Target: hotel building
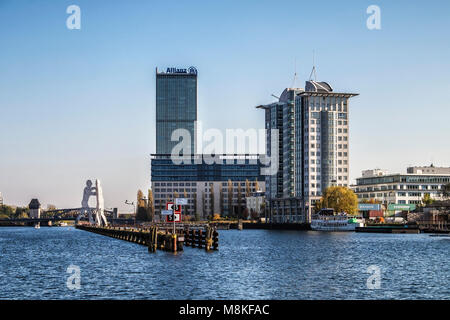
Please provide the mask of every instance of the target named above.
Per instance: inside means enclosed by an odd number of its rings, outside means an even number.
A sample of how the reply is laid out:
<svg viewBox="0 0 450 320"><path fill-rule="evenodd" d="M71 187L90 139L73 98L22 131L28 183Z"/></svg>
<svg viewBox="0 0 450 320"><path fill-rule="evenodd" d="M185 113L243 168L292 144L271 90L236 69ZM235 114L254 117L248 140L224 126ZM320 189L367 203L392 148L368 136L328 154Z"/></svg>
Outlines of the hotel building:
<svg viewBox="0 0 450 320"><path fill-rule="evenodd" d="M309 222L312 208L327 187L334 185L339 186L349 186L349 99L358 94L334 92L332 87L327 82L306 81L305 89L295 88L288 88L283 91L278 102L256 107L265 110L265 122L267 131L266 142L267 155L271 156L271 145L274 141L272 136L271 129L278 129L278 142L279 169L277 174L266 177L266 194L269 203L270 221L278 223L292 222L297 223Z"/></svg>

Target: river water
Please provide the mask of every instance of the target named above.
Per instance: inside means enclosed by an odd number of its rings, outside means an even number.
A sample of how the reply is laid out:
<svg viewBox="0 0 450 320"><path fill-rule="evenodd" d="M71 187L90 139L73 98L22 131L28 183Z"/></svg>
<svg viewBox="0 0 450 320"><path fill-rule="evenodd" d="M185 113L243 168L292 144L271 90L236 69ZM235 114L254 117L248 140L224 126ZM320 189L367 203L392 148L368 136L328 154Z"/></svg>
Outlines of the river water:
<svg viewBox="0 0 450 320"><path fill-rule="evenodd" d="M0 299L450 299L450 238L425 235L346 233L322 233L310 231L228 230L219 231L219 252L206 252L201 249L185 248L184 252L175 254L164 252L148 253L147 247L67 227L44 227L38 229L23 227L1 227L0 232ZM80 289L74 289L72 284L73 274L66 271L70 265L80 269Z"/></svg>

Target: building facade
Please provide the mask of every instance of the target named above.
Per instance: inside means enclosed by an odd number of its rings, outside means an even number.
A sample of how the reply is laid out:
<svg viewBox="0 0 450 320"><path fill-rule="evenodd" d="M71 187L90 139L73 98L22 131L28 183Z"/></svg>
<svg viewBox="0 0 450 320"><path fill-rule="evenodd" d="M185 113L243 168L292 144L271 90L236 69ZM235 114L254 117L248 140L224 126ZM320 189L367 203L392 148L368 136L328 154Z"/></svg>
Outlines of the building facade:
<svg viewBox="0 0 450 320"><path fill-rule="evenodd" d="M349 186L349 99L358 94L334 92L332 87L327 82L306 81L305 89L295 88L288 88L284 90L278 102L257 107L265 110L265 120L267 132L266 143L267 154L271 156L271 147L274 142L271 129L278 129L278 144L279 168L278 173L271 176L266 176L266 194L268 199L270 216L271 221L280 223L287 222L303 223L309 222L312 208L319 199L326 188L333 185L340 186Z"/></svg>
<svg viewBox="0 0 450 320"><path fill-rule="evenodd" d="M205 161L204 156L197 153L195 141L195 123L197 119L197 70L191 67L187 69L168 68L165 73L156 71L156 154L152 154L151 165L151 183L154 197L155 213L159 215L168 201L172 201L176 198L188 198L188 205L183 207L183 214L196 215L203 218L214 213L236 216L244 210L246 205L245 196L259 190L265 191L265 184L264 179L261 175L261 167L258 160L258 156L246 155L223 155L218 157L224 161L213 162ZM172 131L180 128L188 130L191 136L191 155L182 155L189 160L179 164L171 158L172 149L178 142L171 142Z"/></svg>
<svg viewBox="0 0 450 320"><path fill-rule="evenodd" d="M360 203L365 200L374 199L386 205L391 204L420 204L427 193L433 200L442 200L442 187L450 182L450 168L438 167L431 166L427 167L409 167L406 174L402 174L398 173L390 174L385 170L376 169L363 171L362 177L356 179L356 185L350 186L356 194Z"/></svg>
<svg viewBox="0 0 450 320"><path fill-rule="evenodd" d="M171 141L172 132L177 129L185 129L189 131L191 135L191 153L195 152L194 126L197 119L197 71L193 66L187 69L171 68L167 68L166 72L159 72L156 68L156 154L171 154L173 147L179 142L175 141Z"/></svg>
<svg viewBox="0 0 450 320"><path fill-rule="evenodd" d="M254 214L255 216L265 218L265 193L262 191L258 191L258 190L255 192L251 192L250 196L246 197L246 207L248 210L248 217L246 218L252 218Z"/></svg>
<svg viewBox="0 0 450 320"><path fill-rule="evenodd" d="M199 155L193 156L191 164L174 164L169 156L165 157L154 155L151 164L152 189L154 195L155 213L159 214L164 209L167 202L177 198L188 198L188 205L183 207L183 214L193 215L198 214L202 219L216 212L222 215L236 216L243 212L246 206L246 196L259 190L265 191L264 177L260 175L260 166L256 156L249 155L223 156L226 160L221 163L206 164Z"/></svg>

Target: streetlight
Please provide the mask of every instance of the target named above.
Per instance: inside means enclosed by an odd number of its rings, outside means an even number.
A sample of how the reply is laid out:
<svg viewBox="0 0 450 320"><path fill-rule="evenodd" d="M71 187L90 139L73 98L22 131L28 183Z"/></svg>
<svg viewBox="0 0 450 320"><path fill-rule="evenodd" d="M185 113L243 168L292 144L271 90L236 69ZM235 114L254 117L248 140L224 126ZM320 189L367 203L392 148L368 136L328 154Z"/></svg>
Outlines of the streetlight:
<svg viewBox="0 0 450 320"><path fill-rule="evenodd" d="M134 217L134 224L136 224L136 210L134 202L130 202L127 200L125 200L125 204L130 205L134 206L133 207Z"/></svg>

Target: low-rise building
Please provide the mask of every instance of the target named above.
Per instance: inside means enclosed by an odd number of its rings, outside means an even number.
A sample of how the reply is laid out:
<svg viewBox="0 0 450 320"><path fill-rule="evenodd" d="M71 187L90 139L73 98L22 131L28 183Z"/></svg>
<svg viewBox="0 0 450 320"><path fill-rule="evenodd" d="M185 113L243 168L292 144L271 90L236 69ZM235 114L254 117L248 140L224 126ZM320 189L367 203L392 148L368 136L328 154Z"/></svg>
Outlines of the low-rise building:
<svg viewBox="0 0 450 320"><path fill-rule="evenodd" d="M166 203L176 198L188 198L188 205L183 207L183 213L191 216L198 215L203 218L214 213L230 216L237 216L245 210L246 202L246 196L259 190L265 193L265 185L264 178L261 174L261 165L257 155L222 155L223 162L208 164L202 159L198 160L199 155L192 156L191 163L174 164L169 155L153 155L151 162L151 181L154 198L155 214L159 215L161 211L165 209Z"/></svg>
<svg viewBox="0 0 450 320"><path fill-rule="evenodd" d="M390 174L385 170L376 169L363 171L362 177L356 179L356 185L351 186L352 190L356 193L359 203L365 200L374 199L379 201L383 204L422 204L422 199L428 194L433 200L442 200L442 187L450 182L450 167L435 167L431 165L427 167L409 167L406 174L396 173Z"/></svg>
<svg viewBox="0 0 450 320"><path fill-rule="evenodd" d="M248 210L249 217L253 217L255 215L258 217L265 217L264 212L265 206L264 208L265 200L265 193L260 190L256 190L258 191L252 193L249 197L246 197L246 206Z"/></svg>

